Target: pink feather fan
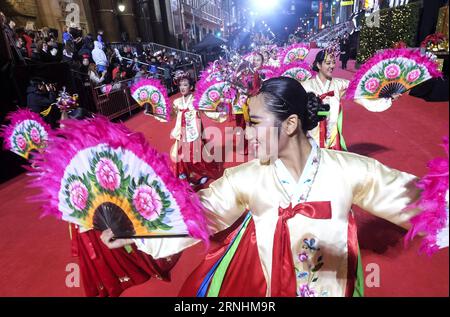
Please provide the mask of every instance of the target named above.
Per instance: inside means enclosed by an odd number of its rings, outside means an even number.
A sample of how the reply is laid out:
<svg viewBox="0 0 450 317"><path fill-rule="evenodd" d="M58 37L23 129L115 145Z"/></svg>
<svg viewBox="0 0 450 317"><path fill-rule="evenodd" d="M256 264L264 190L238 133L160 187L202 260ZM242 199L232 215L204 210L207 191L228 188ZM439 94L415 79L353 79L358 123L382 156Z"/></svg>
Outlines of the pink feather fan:
<svg viewBox="0 0 450 317"><path fill-rule="evenodd" d="M389 98L396 94L401 94L423 82L430 79L442 76L442 74L438 69L438 64L429 55L423 54L417 49L402 49L386 49L376 54L363 65L355 75L353 79L350 83L347 92L347 99L368 99Z"/></svg>
<svg viewBox="0 0 450 317"><path fill-rule="evenodd" d="M131 95L141 107L147 103L151 105L153 109L153 115L166 121L170 121L171 105L169 101L168 94L166 88L162 85L160 81L155 79L142 79L131 87Z"/></svg>
<svg viewBox="0 0 450 317"><path fill-rule="evenodd" d="M187 183L174 176L169 166L168 156L159 153L148 144L142 134L133 132L122 124L111 123L104 116L82 121L68 120L64 121L64 127L45 152L37 155L33 160L36 170L29 173L32 178L31 187L38 188L41 193L32 199L43 203L43 216L52 215L85 228L101 230L111 228L116 237L127 238L137 238L189 236L208 242L209 234L200 200Z"/></svg>
<svg viewBox="0 0 450 317"><path fill-rule="evenodd" d="M449 200L449 163L448 159L449 151L449 140L448 136L443 139L443 146L447 154L447 158L435 158L428 163L429 172L417 183L417 187L422 190L420 197L416 202L407 207L407 210L416 209L420 209L421 213L414 217L410 221L412 226L405 238L405 244L412 240L415 236L421 233L425 234L420 251L431 255L443 247L448 247Z"/></svg>
<svg viewBox="0 0 450 317"><path fill-rule="evenodd" d="M30 155L33 151L42 151L46 148L49 141L53 136L53 132L50 126L46 123L43 120L39 115L27 109L21 109L9 114L6 119L10 121L10 125L1 127L0 135L4 140L4 148L26 159L29 159Z"/></svg>

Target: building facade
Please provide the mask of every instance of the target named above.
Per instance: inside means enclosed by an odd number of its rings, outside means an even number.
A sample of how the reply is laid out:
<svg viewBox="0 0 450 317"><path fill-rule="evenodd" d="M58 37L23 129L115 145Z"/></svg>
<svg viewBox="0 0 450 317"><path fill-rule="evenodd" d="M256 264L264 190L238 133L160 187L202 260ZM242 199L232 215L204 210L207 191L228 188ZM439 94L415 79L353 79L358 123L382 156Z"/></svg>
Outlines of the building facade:
<svg viewBox="0 0 450 317"><path fill-rule="evenodd" d="M112 42L135 41L139 37L145 42L154 42L172 47L185 48L200 41L209 33L225 36L227 31L227 26L236 21L237 11L234 3L239 0L1 0L0 5L0 10L15 21L18 26L39 29L43 27L48 27L58 30L61 37L64 26L78 26L86 33L95 34L99 29L103 30L107 41Z"/></svg>
<svg viewBox="0 0 450 317"><path fill-rule="evenodd" d="M2 0L0 3L0 11L4 12L7 17L11 18L15 21L17 26L25 27L31 29L39 29L43 27L47 27L55 29L61 34L65 25L75 24L86 32L93 32L93 24L90 18L90 10L89 5L90 1L86 0L70 1L72 0L45 0L41 1L37 0Z"/></svg>
<svg viewBox="0 0 450 317"><path fill-rule="evenodd" d="M229 32L229 26L237 20L236 0L172 0L173 17L175 33L180 35L178 39L180 41L179 45L185 48L189 47L201 41L208 34L214 34L221 37L227 37Z"/></svg>

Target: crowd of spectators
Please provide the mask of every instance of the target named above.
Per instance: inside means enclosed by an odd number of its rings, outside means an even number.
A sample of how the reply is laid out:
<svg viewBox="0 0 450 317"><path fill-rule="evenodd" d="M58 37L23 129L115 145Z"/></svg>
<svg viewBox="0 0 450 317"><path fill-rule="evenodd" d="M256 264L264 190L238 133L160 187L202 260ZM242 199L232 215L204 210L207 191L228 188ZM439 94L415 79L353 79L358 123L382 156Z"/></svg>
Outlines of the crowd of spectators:
<svg viewBox="0 0 450 317"><path fill-rule="evenodd" d="M307 40L310 42L316 42L319 47L324 48L328 47L332 44L339 43L340 40L348 34L353 34L354 30L352 22L348 21L347 22L338 24L324 28L324 29L308 38Z"/></svg>
<svg viewBox="0 0 450 317"><path fill-rule="evenodd" d="M193 63L199 69L201 65L187 57L183 58L175 52L169 52L165 49L155 51L145 48L140 38L135 44L129 44L111 45L105 42L104 32L100 30L97 34L89 34L83 35L83 31L76 27L65 27L60 42L58 38L58 31L45 27L39 30L26 29L22 27L17 27L14 19L8 19L1 13L1 26L18 60L26 64L47 63L68 63L71 69L79 73L85 74L94 87L102 85L101 89L105 91L104 86L111 85L115 88L119 87L118 83L127 80L129 84L144 77L161 78L165 83L170 92L174 87L172 81L173 73L178 69L182 68L186 71L193 71Z"/></svg>

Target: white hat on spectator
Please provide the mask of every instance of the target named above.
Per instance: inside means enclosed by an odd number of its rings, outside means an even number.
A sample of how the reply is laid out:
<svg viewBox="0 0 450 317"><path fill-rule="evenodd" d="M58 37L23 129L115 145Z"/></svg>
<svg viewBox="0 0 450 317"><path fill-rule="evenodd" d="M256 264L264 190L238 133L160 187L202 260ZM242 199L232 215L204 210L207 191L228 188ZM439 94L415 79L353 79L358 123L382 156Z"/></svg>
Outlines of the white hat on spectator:
<svg viewBox="0 0 450 317"><path fill-rule="evenodd" d="M35 31L35 22L33 21L27 21L25 28L26 31Z"/></svg>

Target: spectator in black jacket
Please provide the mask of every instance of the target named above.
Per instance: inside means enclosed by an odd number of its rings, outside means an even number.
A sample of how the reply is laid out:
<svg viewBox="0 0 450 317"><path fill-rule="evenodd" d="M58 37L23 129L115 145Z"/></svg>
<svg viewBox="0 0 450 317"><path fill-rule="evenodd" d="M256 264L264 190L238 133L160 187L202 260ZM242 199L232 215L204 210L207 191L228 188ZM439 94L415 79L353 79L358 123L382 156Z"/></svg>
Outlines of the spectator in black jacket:
<svg viewBox="0 0 450 317"><path fill-rule="evenodd" d="M88 34L83 40L83 45L79 51L78 52L79 57L81 57L87 54L89 55L90 60L92 60L92 58L91 53L94 48L94 40L92 35L90 34Z"/></svg>
<svg viewBox="0 0 450 317"><path fill-rule="evenodd" d="M139 37L137 37L136 42L137 40L136 48L136 52L138 57L142 57L140 56L144 55L144 48L142 43L142 39Z"/></svg>
<svg viewBox="0 0 450 317"><path fill-rule="evenodd" d="M340 41L340 51L341 51L340 55L340 59L342 63L342 69L346 70L347 68L347 63L350 57L350 45L349 36L347 32Z"/></svg>
<svg viewBox="0 0 450 317"><path fill-rule="evenodd" d="M27 107L32 111L39 114L49 109L49 107L57 101L56 89L54 85L45 83L45 80L39 78L35 78L30 81L30 85L27 89ZM48 123L54 128L57 128L57 123L61 116L59 109L53 105L47 116L43 116L44 120Z"/></svg>

